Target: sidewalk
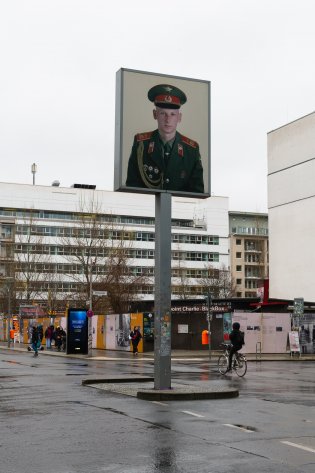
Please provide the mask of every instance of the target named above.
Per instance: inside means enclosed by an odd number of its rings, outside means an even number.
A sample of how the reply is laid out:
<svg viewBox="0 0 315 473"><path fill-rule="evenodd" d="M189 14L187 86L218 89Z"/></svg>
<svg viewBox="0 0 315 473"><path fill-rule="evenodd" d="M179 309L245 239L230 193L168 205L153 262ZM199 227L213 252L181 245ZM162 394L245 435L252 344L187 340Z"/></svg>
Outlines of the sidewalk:
<svg viewBox="0 0 315 473"><path fill-rule="evenodd" d="M315 361L315 354L295 354L291 357L290 353L276 354L268 354L245 353L248 361ZM89 359L101 360L134 359L133 352L117 350L108 350L92 349L92 355ZM208 361L209 359L209 350L172 350L171 355L171 359L181 360L185 361L198 359ZM47 350L44 348L39 354L79 358L87 358L87 355L68 355L64 352L59 352L53 348L54 349ZM16 351L26 351L29 345L20 343L11 344L9 349L6 342L0 341L0 349L4 349ZM150 352L140 353L139 354L137 359L145 359L154 360L154 351ZM211 353L211 360L214 361L222 354L222 351L217 351L213 350Z"/></svg>

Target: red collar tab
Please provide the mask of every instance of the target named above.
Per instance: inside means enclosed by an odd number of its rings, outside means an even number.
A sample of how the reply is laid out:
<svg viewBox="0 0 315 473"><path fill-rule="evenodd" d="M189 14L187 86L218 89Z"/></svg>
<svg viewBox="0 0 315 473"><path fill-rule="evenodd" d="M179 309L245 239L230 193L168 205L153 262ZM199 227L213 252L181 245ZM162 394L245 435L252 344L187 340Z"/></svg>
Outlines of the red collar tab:
<svg viewBox="0 0 315 473"><path fill-rule="evenodd" d="M181 157L185 156L184 155L184 150L182 145L180 144L178 144L178 155Z"/></svg>

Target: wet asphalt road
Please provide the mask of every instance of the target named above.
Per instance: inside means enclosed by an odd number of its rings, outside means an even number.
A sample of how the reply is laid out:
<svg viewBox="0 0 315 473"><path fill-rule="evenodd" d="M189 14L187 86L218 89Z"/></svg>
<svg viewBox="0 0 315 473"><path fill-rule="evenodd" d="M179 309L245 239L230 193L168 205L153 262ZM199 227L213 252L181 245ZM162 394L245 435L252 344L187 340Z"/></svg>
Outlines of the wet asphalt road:
<svg viewBox="0 0 315 473"><path fill-rule="evenodd" d="M172 362L172 380L198 384L210 383L238 387L240 394L238 398L219 400L152 402L84 386L82 379L115 375L153 375L153 361L147 359L127 357L103 361L58 357L40 354L36 360L30 353L4 350L0 349L0 473L97 473L102 472L127 473L233 473L271 472L280 473L315 473L315 362L274 362L250 363L245 378L237 378L235 374L223 378L215 371L214 360L210 368L207 360L184 360Z"/></svg>

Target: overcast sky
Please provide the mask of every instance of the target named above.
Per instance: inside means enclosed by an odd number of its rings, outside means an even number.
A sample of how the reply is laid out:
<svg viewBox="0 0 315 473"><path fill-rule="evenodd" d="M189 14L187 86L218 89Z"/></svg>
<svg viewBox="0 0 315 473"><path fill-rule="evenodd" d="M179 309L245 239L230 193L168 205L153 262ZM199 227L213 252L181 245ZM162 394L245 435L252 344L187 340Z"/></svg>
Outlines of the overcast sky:
<svg viewBox="0 0 315 473"><path fill-rule="evenodd" d="M1 159L0 182L32 183L31 164L37 163L36 184L49 185L56 179L66 188L74 183L96 184L98 189L113 190L115 106L115 89L116 71L123 68L211 81L212 194L230 197L230 210L265 212L267 208L267 132L315 111L315 64L314 57L315 35L315 2L310 0L179 0L154 2L145 0L1 0L0 5L0 155Z"/></svg>

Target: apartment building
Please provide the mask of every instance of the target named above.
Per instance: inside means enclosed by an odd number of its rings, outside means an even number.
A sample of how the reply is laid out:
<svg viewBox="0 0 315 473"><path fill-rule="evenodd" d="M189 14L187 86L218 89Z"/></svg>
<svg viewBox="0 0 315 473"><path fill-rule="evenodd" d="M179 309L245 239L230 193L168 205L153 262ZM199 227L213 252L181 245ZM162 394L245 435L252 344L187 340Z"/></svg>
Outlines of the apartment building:
<svg viewBox="0 0 315 473"><path fill-rule="evenodd" d="M97 190L94 186L76 185L69 188L61 187L55 182L50 186L0 183L0 274L3 281L13 277L20 284L15 289L20 304L34 302L47 307L52 297L52 287L56 293L55 297L63 304L72 303L80 291L79 286L90 276L89 286L92 291L108 269L108 254L104 246L98 246L97 253L93 249L87 250L91 245L91 216L96 216L101 226L111 229L104 234L108 247L123 239L127 244L128 268L134 276L145 276L142 283L136 285L137 298L141 300L152 300L154 295L155 221L155 200L153 196ZM204 296L204 280L208 277L209 269L229 268L229 222L227 197L213 197L206 199L197 199L172 197L172 298L197 297ZM91 263L90 274L85 273L88 256Z"/></svg>
<svg viewBox="0 0 315 473"><path fill-rule="evenodd" d="M231 274L235 287L236 297L257 297L261 285L261 281L268 277L268 215L264 213L236 212L229 211L229 218L230 250Z"/></svg>

